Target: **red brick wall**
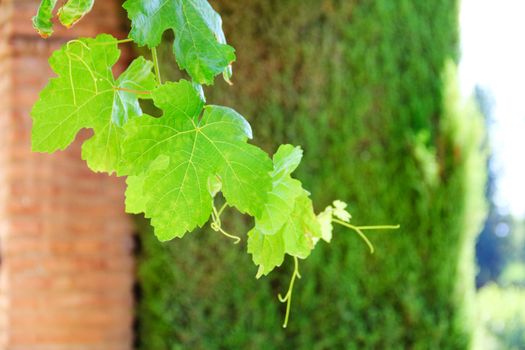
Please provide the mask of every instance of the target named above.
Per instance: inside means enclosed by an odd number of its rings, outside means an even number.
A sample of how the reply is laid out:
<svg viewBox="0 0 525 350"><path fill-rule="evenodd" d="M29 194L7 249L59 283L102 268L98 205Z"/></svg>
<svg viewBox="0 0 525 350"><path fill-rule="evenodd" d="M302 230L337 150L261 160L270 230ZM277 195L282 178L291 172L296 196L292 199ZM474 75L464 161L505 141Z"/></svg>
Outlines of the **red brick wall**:
<svg viewBox="0 0 525 350"><path fill-rule="evenodd" d="M80 142L75 143L69 150L52 155L35 154L30 151L30 133L31 123L29 112L40 91L52 74L46 63L50 53L66 40L78 36L92 36L100 32L111 32L122 38L119 1L99 0L93 12L71 31L61 30L45 42L32 29L31 16L36 12L39 0L0 0L0 303L0 349L13 350L106 350L131 348L132 298L133 273L131 224L124 213L123 200L123 183L118 179L91 173L80 158Z"/></svg>

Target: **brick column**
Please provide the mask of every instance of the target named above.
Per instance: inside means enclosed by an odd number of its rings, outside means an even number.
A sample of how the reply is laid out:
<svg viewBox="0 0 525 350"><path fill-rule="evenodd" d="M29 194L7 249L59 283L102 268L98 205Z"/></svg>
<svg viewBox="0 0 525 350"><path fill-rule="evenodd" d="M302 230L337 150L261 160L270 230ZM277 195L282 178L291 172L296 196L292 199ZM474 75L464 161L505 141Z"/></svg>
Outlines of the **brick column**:
<svg viewBox="0 0 525 350"><path fill-rule="evenodd" d="M101 32L109 32L120 37L126 36L120 32L120 1L97 0L94 11L72 30L58 30L52 38L44 42L32 29L31 18L38 8L38 0L0 0L0 343L0 349L13 350L95 350L130 349L132 345L132 323L133 301L132 294L133 272L131 225L123 207L123 182L119 179L91 173L80 158L80 142L76 142L69 150L52 155L33 154L30 149L30 109L52 73L46 63L51 52L67 40L79 36L92 36ZM79 139L89 136L87 131Z"/></svg>

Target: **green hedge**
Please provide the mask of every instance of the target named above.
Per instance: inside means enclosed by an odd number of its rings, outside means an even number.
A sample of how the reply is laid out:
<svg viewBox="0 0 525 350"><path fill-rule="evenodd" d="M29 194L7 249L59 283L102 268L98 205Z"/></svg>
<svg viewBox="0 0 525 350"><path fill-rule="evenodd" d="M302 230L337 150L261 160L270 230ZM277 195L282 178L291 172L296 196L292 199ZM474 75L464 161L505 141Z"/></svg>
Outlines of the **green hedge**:
<svg viewBox="0 0 525 350"><path fill-rule="evenodd" d="M238 62L234 67L234 87L221 84L205 90L210 103L232 106L252 122L256 143L273 152L279 143L302 144L306 156L297 175L311 191L318 210L337 197L348 201L356 224L400 223L403 229L369 234L377 250L373 256L355 234L339 228L330 247L322 244L301 267L303 277L296 285L291 321L287 331L280 328L284 310L275 295L287 288L291 262L272 277L255 280L256 271L244 246L237 246L207 228L168 244L158 244L144 223L139 271L141 294L138 310L140 349L466 349L470 341L470 324L465 301L472 292L474 274L472 270L473 235L480 219L475 216L483 190L483 155L479 148L482 129L475 113L464 114L452 89L446 96L443 76L448 58L457 58L457 1L383 0L366 1L346 0L221 0L212 2L223 16L226 34L237 50ZM243 234L247 230L242 218L234 215L228 222L231 231ZM167 45L164 49L164 63L174 65Z"/></svg>

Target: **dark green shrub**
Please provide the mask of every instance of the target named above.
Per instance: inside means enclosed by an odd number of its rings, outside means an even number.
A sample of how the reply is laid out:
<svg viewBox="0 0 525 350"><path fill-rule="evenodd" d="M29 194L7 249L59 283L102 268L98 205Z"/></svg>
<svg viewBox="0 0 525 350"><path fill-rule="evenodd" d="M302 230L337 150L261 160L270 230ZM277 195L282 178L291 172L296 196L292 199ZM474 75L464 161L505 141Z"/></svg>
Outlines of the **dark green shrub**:
<svg viewBox="0 0 525 350"><path fill-rule="evenodd" d="M206 90L209 103L232 105L252 122L256 142L272 152L278 143L302 144L306 156L297 175L312 192L315 203L326 205L333 197L349 201L356 224L401 223L402 230L371 233L377 252L373 257L355 234L339 228L330 247L321 245L301 267L303 278L297 283L290 326L286 331L280 328L283 310L275 295L287 288L289 265L273 277L254 280L256 270L242 245L238 247L207 229L168 244L158 244L146 228L138 274L142 292L138 310L140 348L146 349L466 349L470 341L470 325L465 300L473 290L473 234L479 222L473 209L483 193L483 160L480 145L479 121L474 115L460 113L453 90L445 102L443 73L448 59L457 57L457 1L381 0L369 1L337 0L222 0L212 2L223 15L225 30L239 57L234 67L234 87L223 84ZM228 221L232 232L243 233L248 229L238 216ZM168 56L169 48L165 48L166 62L173 62Z"/></svg>

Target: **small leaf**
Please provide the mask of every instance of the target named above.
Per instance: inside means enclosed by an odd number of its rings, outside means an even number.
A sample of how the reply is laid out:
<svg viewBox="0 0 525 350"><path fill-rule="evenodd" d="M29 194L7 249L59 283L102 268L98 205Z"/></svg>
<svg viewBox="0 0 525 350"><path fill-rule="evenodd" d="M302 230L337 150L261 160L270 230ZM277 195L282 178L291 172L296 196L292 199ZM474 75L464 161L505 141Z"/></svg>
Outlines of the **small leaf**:
<svg viewBox="0 0 525 350"><path fill-rule="evenodd" d="M299 165L302 159L303 153L302 149L299 147L295 147L291 145L281 145L278 150L275 154L273 158L274 165L273 176L274 178L278 179L291 174Z"/></svg>
<svg viewBox="0 0 525 350"><path fill-rule="evenodd" d="M351 214L346 210L347 204L344 202L339 200L335 200L332 204L326 207L324 211L320 213L317 217L317 219L320 225L322 234L321 238L325 241L329 243L332 238L333 226L332 224L334 217L344 222L350 222ZM317 243L317 241L314 242Z"/></svg>
<svg viewBox="0 0 525 350"><path fill-rule="evenodd" d="M259 266L257 277L268 274L276 267L281 265L284 260L285 253L303 259L307 258L314 247L316 240L322 236L321 229L313 211L312 203L308 196L308 192L304 191L295 201L295 205L286 222L281 229L272 235L266 235L256 228L257 226L248 233L248 251L252 256L254 263Z"/></svg>
<svg viewBox="0 0 525 350"><path fill-rule="evenodd" d="M286 254L301 258L306 258L314 247L316 239L322 237L321 227L315 215L309 193L303 189L300 182L294 179L290 175L299 165L302 155L301 148L288 145L282 145L273 157L274 169L272 173L273 187L265 204L265 209L261 217L256 218L256 225L248 234L248 251L252 256L254 263L259 266L257 277L268 274L277 266L281 265Z"/></svg>
<svg viewBox="0 0 525 350"><path fill-rule="evenodd" d="M234 49L227 45L222 28L222 19L206 0L168 0L162 1L140 0L127 0L123 6L128 11L128 16L132 23L132 29L129 36L141 46L146 45L151 48L158 46L165 31L171 29L175 32L175 37L173 49L180 68L186 70L193 80L201 84L212 84L215 76L222 73L228 82L231 77L231 64L235 59Z"/></svg>
<svg viewBox="0 0 525 350"><path fill-rule="evenodd" d="M59 9L58 14L60 22L65 26L69 28L75 24L86 14L91 11L95 0L69 0ZM44 39L52 35L53 31L53 25L52 21L53 15L53 11L57 4L57 0L42 0L38 10L37 15L33 17L33 26Z"/></svg>
<svg viewBox="0 0 525 350"><path fill-rule="evenodd" d="M69 28L75 24L86 14L91 11L94 4L94 0L69 0L58 12L59 19L62 24L68 28Z"/></svg>
<svg viewBox="0 0 525 350"><path fill-rule="evenodd" d="M335 200L333 203L333 215L339 219L345 222L349 222L351 218L351 214L347 211L346 210L347 204L344 202L339 200Z"/></svg>
<svg viewBox="0 0 525 350"><path fill-rule="evenodd" d="M216 176L211 176L208 180L208 190L210 194L212 197L213 198L221 191L222 187L222 183L219 177L215 175Z"/></svg>
<svg viewBox="0 0 525 350"><path fill-rule="evenodd" d="M57 0L42 0L41 2L36 16L34 16L32 20L33 22L33 26L44 39L52 35L53 31L53 22L52 24L53 11L56 5Z"/></svg>

